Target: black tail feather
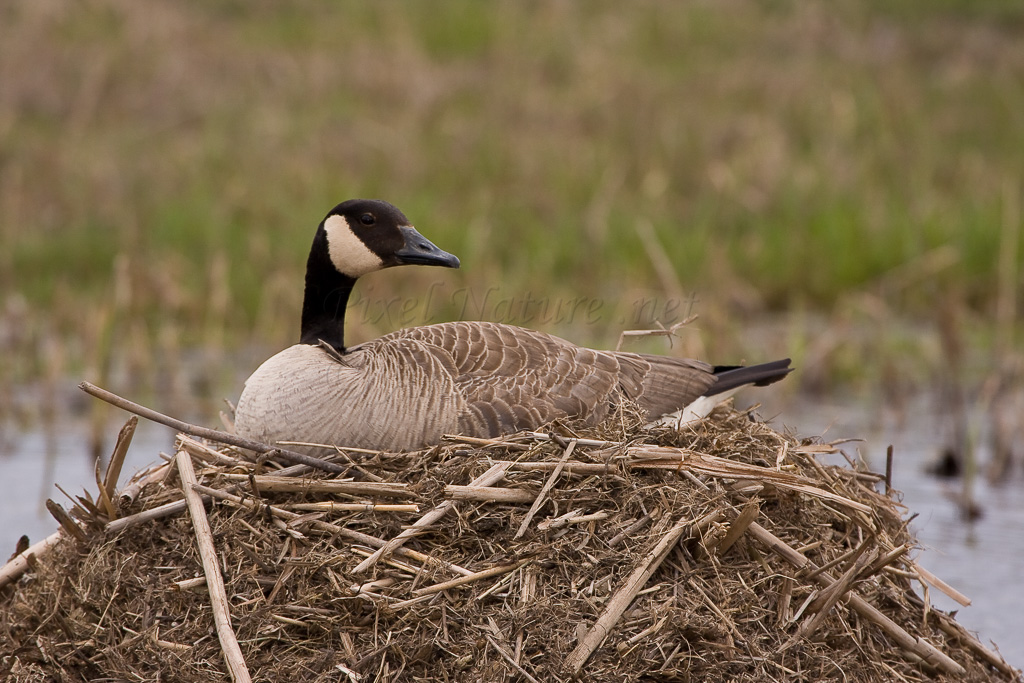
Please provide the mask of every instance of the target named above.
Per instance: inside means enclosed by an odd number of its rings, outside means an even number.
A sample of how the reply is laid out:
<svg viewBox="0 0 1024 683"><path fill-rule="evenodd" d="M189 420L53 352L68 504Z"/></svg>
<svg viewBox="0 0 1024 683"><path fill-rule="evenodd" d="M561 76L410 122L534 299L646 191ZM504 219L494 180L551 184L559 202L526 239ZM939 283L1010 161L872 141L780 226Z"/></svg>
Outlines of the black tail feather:
<svg viewBox="0 0 1024 683"><path fill-rule="evenodd" d="M766 386L782 379L794 369L789 367L791 359L787 358L779 360L747 367L741 366L715 366L714 371L717 381L703 394L707 396L715 395L743 385Z"/></svg>

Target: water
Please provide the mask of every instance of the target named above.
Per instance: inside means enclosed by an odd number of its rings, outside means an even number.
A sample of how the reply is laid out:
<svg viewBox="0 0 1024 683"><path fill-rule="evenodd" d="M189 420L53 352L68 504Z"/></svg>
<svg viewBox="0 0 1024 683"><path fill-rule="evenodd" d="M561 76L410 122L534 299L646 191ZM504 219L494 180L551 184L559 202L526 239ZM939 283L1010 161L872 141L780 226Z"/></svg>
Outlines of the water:
<svg viewBox="0 0 1024 683"><path fill-rule="evenodd" d="M866 442L844 446L852 454L859 448L876 471L883 470L886 445L895 445L894 487L903 491L903 501L917 517L911 525L926 550L917 557L919 563L974 601L965 609L934 588L930 591L933 604L944 610L959 610L958 620L990 647L993 640L1009 662L1018 667L1024 666L1024 564L1024 479L1020 475L997 489L979 479L975 493L985 515L975 523L964 522L951 496L958 492L959 480L942 481L922 472L943 444L939 419L921 409L910 414L902 428L882 423L862 408L818 403L777 408L766 405L761 414L781 416L773 422L794 427L801 436L824 434L828 440L857 436ZM53 436L55 455L51 469L46 468L46 440L40 431L14 435L12 455L0 456L0 552L5 560L22 534L28 534L34 543L53 532L57 525L42 506L47 496L68 507L67 500L53 485L54 480L74 496L84 489L96 494L94 467L87 456L85 424L72 424ZM157 453L172 448L173 431L141 420L123 469L122 484L135 472L158 459ZM115 437L119 424L111 424L106 433Z"/></svg>

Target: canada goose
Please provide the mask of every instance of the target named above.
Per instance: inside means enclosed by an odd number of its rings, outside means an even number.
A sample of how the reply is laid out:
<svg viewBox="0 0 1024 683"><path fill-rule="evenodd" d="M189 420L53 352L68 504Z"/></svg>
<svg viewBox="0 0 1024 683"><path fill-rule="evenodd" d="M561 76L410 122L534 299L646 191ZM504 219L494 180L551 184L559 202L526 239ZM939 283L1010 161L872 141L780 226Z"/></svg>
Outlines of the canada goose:
<svg viewBox="0 0 1024 683"><path fill-rule="evenodd" d="M347 349L344 345L344 314L355 280L373 271L408 264L460 267L458 257L443 251L419 234L398 208L379 200L347 200L331 210L317 228L307 264L300 342L267 360L247 379L236 409L235 429L240 435L268 443L295 441L385 450L410 450L437 443L446 432L488 437L537 427L554 418L569 416L593 423L603 419L623 397L636 401L653 419L684 407L701 397L721 394L747 384L766 385L787 375L789 359L748 367L714 367L700 361L634 353L591 350L541 332L490 322L451 322L404 329Z"/></svg>

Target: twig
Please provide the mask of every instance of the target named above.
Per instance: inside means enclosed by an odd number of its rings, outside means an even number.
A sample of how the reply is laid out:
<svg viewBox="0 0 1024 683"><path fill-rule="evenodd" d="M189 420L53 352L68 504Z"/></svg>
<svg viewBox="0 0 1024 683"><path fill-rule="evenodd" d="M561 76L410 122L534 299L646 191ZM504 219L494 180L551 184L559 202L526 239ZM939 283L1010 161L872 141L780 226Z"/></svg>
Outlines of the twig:
<svg viewBox="0 0 1024 683"><path fill-rule="evenodd" d="M606 448L618 446L622 446L624 442L600 440L581 438L576 438L575 440L579 446ZM525 435L536 441L546 442L553 440L550 434L539 432L526 432Z"/></svg>
<svg viewBox="0 0 1024 683"><path fill-rule="evenodd" d="M672 337L675 336L679 328L695 321L699 317L696 315L691 315L667 328L661 327L657 329L648 329L626 330L621 332L615 350L620 351L626 338L633 337L662 336L668 337L670 346L672 345ZM661 325L661 323L656 321L656 324Z"/></svg>
<svg viewBox="0 0 1024 683"><path fill-rule="evenodd" d="M417 535L424 529L432 525L456 505L454 500L445 500L436 507L377 550L374 554L367 558L353 569L353 573L365 572L377 562L383 555L392 553L409 539ZM471 482L470 486L485 486L495 483L503 478L507 469L506 465L497 462L482 475Z"/></svg>
<svg viewBox="0 0 1024 683"><path fill-rule="evenodd" d="M606 474L615 470L616 466L608 464L596 463L586 463L574 461L564 463L562 470L568 474ZM509 470L518 471L551 471L559 467L559 462L547 461L540 462L526 461L519 462L511 461L494 461L507 465Z"/></svg>
<svg viewBox="0 0 1024 683"><path fill-rule="evenodd" d="M621 531L608 542L609 547L613 547L619 544L626 538L631 535L651 521L655 516L651 513L647 513Z"/></svg>
<svg viewBox="0 0 1024 683"><path fill-rule="evenodd" d="M176 462L182 482L182 487L192 520L205 575L218 636L227 665L233 681L244 683L251 681L240 647L231 625L228 599L226 593L209 524L202 499L192 488L197 482L190 455L185 450L179 450L176 457Z"/></svg>
<svg viewBox="0 0 1024 683"><path fill-rule="evenodd" d="M606 638L611 630L639 592L657 569L674 546L688 530L701 528L721 518L724 512L716 510L695 522L688 521L688 517L680 518L673 527L666 532L655 546L644 557L626 580L609 600L605 609L593 626L566 659L565 666L574 675L578 674L587 660Z"/></svg>
<svg viewBox="0 0 1024 683"><path fill-rule="evenodd" d="M273 452L282 459L290 462L299 463L337 474L344 473L345 467L307 455L257 442L225 432L189 424L123 398L88 382L83 382L78 385L82 390L91 395L119 408L193 436L231 445L261 453Z"/></svg>
<svg viewBox="0 0 1024 683"><path fill-rule="evenodd" d="M299 503L283 506L282 509L312 512L393 512L415 513L419 511L419 506L415 504L383 504L366 502L362 503L342 503L330 501L323 501L314 503Z"/></svg>
<svg viewBox="0 0 1024 683"><path fill-rule="evenodd" d="M178 444L195 457L205 462L231 467L240 467L249 470L257 467L256 463L229 456L183 433L178 433Z"/></svg>
<svg viewBox="0 0 1024 683"><path fill-rule="evenodd" d="M446 485L444 490L445 496L457 500L465 500L485 502L514 503L524 503L534 501L537 495L527 490L508 488L467 486L461 485Z"/></svg>
<svg viewBox="0 0 1024 683"><path fill-rule="evenodd" d="M402 498L416 498L417 494L409 490L408 485L401 483L357 482L351 481L304 479L274 475L256 475L223 473L221 478L231 481L254 482L260 492L290 492L373 495Z"/></svg>
<svg viewBox="0 0 1024 683"><path fill-rule="evenodd" d="M490 439L474 437L463 435L446 434L441 437L445 441L450 441L460 443L464 443L484 447L490 446L505 447L517 450L529 450L530 446L510 441L499 439Z"/></svg>
<svg viewBox="0 0 1024 683"><path fill-rule="evenodd" d="M585 524L606 519L611 515L607 512L599 512L583 515L578 514L581 510L577 509L553 519L549 519L539 523L537 526L538 530L543 531L551 530L561 528L573 524Z"/></svg>
<svg viewBox="0 0 1024 683"><path fill-rule="evenodd" d="M515 540L521 538L525 533L529 525L536 513L545 502L547 494L555 484L566 462L574 450L577 444L577 440L573 439L569 443L565 450L556 467L546 481L524 518L519 528L513 538Z"/></svg>
<svg viewBox="0 0 1024 683"><path fill-rule="evenodd" d="M514 658L510 655L488 634L484 634L486 640L499 654L503 659L507 662L519 673L532 683L540 683L537 679L531 675L516 662Z"/></svg>
<svg viewBox="0 0 1024 683"><path fill-rule="evenodd" d="M495 567L451 580L422 588L412 591L413 596L428 595L440 592L464 585L473 582L508 573L516 570L524 566L532 560L525 560L517 563Z"/></svg>

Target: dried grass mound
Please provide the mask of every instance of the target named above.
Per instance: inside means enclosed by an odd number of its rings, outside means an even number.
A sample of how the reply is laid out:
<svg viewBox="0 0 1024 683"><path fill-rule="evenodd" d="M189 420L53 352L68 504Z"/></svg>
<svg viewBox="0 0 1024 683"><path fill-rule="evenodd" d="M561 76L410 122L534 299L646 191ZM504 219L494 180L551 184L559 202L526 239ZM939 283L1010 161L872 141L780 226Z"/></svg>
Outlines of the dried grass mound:
<svg viewBox="0 0 1024 683"><path fill-rule="evenodd" d="M799 441L741 413L721 408L711 417L681 430L647 429L628 411L587 433L566 425L496 441L454 437L430 451L396 454L347 451L330 456L346 470L338 477L278 463L272 452L254 460L235 448L219 449L182 435L176 458L135 478L119 495L81 498L52 552L21 561L24 574L0 595L0 674L11 680L222 680L230 665L234 680L307 681L621 681L1020 680L1020 673L915 593L910 582L924 574L906 554L914 546L900 505L877 490L882 478L853 463L848 467L822 465L816 457L834 446Z"/></svg>

